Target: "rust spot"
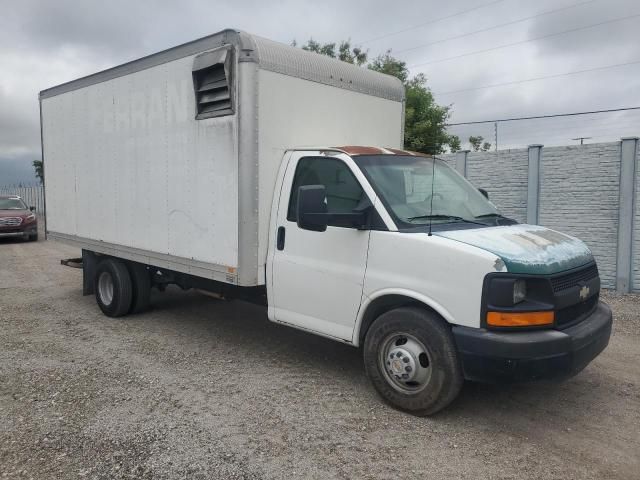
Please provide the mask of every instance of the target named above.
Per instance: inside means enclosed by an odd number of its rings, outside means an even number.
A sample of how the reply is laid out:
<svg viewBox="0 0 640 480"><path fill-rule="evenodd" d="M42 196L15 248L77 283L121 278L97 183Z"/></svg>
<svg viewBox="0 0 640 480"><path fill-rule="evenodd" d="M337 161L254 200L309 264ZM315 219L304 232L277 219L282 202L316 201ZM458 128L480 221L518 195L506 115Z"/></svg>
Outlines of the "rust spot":
<svg viewBox="0 0 640 480"><path fill-rule="evenodd" d="M348 145L344 146L334 147L352 156L363 155L404 155L417 156L430 157L430 155L423 154L423 153L406 150L391 148L384 148L369 146Z"/></svg>
<svg viewBox="0 0 640 480"><path fill-rule="evenodd" d="M548 241L553 245L555 245L567 242L570 238L566 235L562 233L551 230L543 230L535 233L539 236Z"/></svg>
<svg viewBox="0 0 640 480"><path fill-rule="evenodd" d="M374 155L385 154L384 150L378 147L364 146L348 145L346 146L334 147L342 151L343 151L349 155Z"/></svg>
<svg viewBox="0 0 640 480"><path fill-rule="evenodd" d="M500 258L499 257L495 260L494 265L494 269L499 272L506 271L506 265L504 261Z"/></svg>
<svg viewBox="0 0 640 480"><path fill-rule="evenodd" d="M420 152L416 152L407 150L397 149L385 147L385 149L390 151L397 155L407 155L414 156L431 157L431 155L425 154Z"/></svg>

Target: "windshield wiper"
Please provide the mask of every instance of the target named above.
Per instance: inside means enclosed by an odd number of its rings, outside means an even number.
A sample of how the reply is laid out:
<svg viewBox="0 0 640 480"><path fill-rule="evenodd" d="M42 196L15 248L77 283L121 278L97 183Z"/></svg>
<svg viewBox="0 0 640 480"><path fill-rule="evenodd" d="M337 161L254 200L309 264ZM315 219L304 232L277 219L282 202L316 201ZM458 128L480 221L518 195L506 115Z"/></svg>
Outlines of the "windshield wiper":
<svg viewBox="0 0 640 480"><path fill-rule="evenodd" d="M466 219L462 217L450 215L436 214L427 215L422 215L406 218L410 221L421 219L430 220L438 220L442 219L445 220L462 221L462 222L474 224L486 226L485 224Z"/></svg>
<svg viewBox="0 0 640 480"><path fill-rule="evenodd" d="M476 219L495 219L496 225L500 226L516 224L519 223L513 219L500 214L494 213L489 214L485 214L473 217Z"/></svg>

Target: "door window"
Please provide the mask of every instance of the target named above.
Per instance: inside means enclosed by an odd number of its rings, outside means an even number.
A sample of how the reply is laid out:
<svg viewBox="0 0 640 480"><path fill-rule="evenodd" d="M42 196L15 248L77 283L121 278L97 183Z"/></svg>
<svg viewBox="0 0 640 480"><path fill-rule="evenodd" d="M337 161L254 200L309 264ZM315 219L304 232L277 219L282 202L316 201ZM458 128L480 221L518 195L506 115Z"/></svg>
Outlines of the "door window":
<svg viewBox="0 0 640 480"><path fill-rule="evenodd" d="M326 190L327 213L351 213L365 197L363 189L347 165L339 159L324 157L304 157L299 160L294 177L288 210L287 220L294 222L297 221L297 204L299 187L309 185L323 185Z"/></svg>

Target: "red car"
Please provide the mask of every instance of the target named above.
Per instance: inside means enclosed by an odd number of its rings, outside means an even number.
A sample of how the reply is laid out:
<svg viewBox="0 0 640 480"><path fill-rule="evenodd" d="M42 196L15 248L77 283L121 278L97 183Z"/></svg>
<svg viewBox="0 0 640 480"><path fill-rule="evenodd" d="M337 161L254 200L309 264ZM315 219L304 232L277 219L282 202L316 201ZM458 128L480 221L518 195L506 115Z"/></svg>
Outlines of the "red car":
<svg viewBox="0 0 640 480"><path fill-rule="evenodd" d="M35 213L35 207L28 207L20 197L15 195L0 196L0 238L20 237L26 240L37 241L38 237L38 232L37 219Z"/></svg>

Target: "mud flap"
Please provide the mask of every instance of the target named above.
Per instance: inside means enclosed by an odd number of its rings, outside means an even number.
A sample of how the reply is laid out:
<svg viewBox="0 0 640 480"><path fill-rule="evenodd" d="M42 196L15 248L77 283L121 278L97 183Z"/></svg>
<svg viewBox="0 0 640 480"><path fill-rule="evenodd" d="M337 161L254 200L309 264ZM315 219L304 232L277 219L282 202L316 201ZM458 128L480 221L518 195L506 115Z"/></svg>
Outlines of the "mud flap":
<svg viewBox="0 0 640 480"><path fill-rule="evenodd" d="M97 264L97 260L96 256L93 252L83 249L82 252L83 283L83 296L94 294L94 288L93 286L95 273Z"/></svg>

